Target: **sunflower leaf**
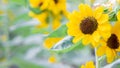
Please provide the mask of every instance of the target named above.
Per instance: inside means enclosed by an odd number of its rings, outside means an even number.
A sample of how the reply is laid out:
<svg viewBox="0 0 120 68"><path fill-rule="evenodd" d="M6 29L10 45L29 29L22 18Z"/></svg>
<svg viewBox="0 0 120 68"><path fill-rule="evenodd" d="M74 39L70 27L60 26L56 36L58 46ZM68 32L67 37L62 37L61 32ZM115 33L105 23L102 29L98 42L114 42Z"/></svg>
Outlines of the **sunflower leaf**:
<svg viewBox="0 0 120 68"><path fill-rule="evenodd" d="M48 37L63 37L67 36L67 28L66 24L61 25L58 29L57 29L48 35Z"/></svg>
<svg viewBox="0 0 120 68"><path fill-rule="evenodd" d="M74 44L73 42L72 44L72 41L73 37L69 36L64 37L66 38L62 38L64 39L60 41L53 46L50 51L52 52L63 53L69 52L73 50L80 49L84 47L81 42L81 41L78 42Z"/></svg>

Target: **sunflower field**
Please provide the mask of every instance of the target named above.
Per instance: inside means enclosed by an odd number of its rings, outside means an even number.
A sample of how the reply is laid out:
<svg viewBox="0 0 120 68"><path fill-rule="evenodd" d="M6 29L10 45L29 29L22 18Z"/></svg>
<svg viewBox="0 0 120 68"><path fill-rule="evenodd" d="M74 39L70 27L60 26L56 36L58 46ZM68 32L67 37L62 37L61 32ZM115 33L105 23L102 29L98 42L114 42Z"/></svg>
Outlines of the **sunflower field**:
<svg viewBox="0 0 120 68"><path fill-rule="evenodd" d="M0 68L120 68L120 0L0 0Z"/></svg>

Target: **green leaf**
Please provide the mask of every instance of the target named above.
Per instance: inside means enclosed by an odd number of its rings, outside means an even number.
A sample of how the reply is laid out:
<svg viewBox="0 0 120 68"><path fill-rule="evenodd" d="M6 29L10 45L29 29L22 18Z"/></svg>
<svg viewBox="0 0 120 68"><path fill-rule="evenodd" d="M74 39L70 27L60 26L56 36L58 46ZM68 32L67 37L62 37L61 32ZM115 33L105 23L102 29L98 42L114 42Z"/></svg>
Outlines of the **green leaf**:
<svg viewBox="0 0 120 68"><path fill-rule="evenodd" d="M66 37L62 40L60 41L56 44L49 50L52 52L62 53L71 52L69 51L80 49L84 47L81 42L81 41L78 42L74 44L73 42L72 44L72 41L73 37L68 36Z"/></svg>
<svg viewBox="0 0 120 68"><path fill-rule="evenodd" d="M20 5L26 6L27 4L27 0L10 0L10 2L15 4Z"/></svg>
<svg viewBox="0 0 120 68"><path fill-rule="evenodd" d="M117 21L117 19L116 12L111 12L109 15L109 21Z"/></svg>
<svg viewBox="0 0 120 68"><path fill-rule="evenodd" d="M48 37L63 37L67 36L67 28L66 24L62 24L64 25L60 25L62 26L60 27L48 35Z"/></svg>
<svg viewBox="0 0 120 68"><path fill-rule="evenodd" d="M23 26L25 27L20 27L10 33L12 34L10 35L15 35L13 36L19 35L25 37L30 35L31 33L31 26ZM12 36L10 37L14 38Z"/></svg>
<svg viewBox="0 0 120 68"><path fill-rule="evenodd" d="M28 11L27 13L22 14L16 17L12 22L13 24L16 23L23 21L26 21L31 19L32 18L28 15Z"/></svg>
<svg viewBox="0 0 120 68"><path fill-rule="evenodd" d="M35 28L35 27L31 30L32 34L40 33L44 34L45 33L49 33L49 30L46 28Z"/></svg>
<svg viewBox="0 0 120 68"><path fill-rule="evenodd" d="M39 9L41 8L33 8L29 7L30 10L36 14L39 14L43 12L43 11Z"/></svg>
<svg viewBox="0 0 120 68"><path fill-rule="evenodd" d="M14 66L18 66L18 68L46 68L44 66L38 65L30 62L26 60L25 62L25 60L20 58L16 58L14 57L12 61L12 64L13 62Z"/></svg>

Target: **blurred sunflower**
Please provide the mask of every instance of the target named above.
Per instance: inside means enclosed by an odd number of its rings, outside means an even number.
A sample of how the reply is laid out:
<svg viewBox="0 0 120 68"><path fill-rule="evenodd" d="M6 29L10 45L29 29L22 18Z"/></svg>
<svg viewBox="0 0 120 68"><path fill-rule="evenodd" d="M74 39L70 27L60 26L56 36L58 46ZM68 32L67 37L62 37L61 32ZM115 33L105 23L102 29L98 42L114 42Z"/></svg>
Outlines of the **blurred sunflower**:
<svg viewBox="0 0 120 68"><path fill-rule="evenodd" d="M84 65L83 65L79 68L95 68L95 66L93 62L94 61L90 61L88 62Z"/></svg>
<svg viewBox="0 0 120 68"><path fill-rule="evenodd" d="M48 60L49 63L56 63L57 61L56 57L54 56L50 56Z"/></svg>
<svg viewBox="0 0 120 68"><path fill-rule="evenodd" d="M107 58L107 62L110 63L116 58L117 58L117 52L120 51L120 33L119 28L120 30L120 11L119 11L117 16L118 22L116 22L114 26L112 28L112 33L110 37L109 36L108 40L106 40L102 41L102 45L98 48L97 53L98 56L102 56L102 55L106 54Z"/></svg>
<svg viewBox="0 0 120 68"><path fill-rule="evenodd" d="M36 8L40 8L42 10L46 9L48 7L49 1L47 0L29 0L30 4L31 7Z"/></svg>
<svg viewBox="0 0 120 68"><path fill-rule="evenodd" d="M60 20L61 22L61 16L59 15L54 16L52 22L48 21L49 19L49 13L48 12L44 12L40 14L36 14L32 12L30 12L29 15L34 18L36 19L41 23L36 26L38 28L45 28L49 26L53 27L52 28L52 30L54 30L58 28L61 24Z"/></svg>
<svg viewBox="0 0 120 68"><path fill-rule="evenodd" d="M63 38L47 38L46 40L45 38L44 44L43 44L45 48L49 49L53 47L56 43L62 39Z"/></svg>
<svg viewBox="0 0 120 68"><path fill-rule="evenodd" d="M39 28L42 28L47 27L49 22L47 20L48 16L48 12L44 12L40 14L36 14L31 11L30 13L29 11L29 16L30 16L36 19L41 23L35 27Z"/></svg>
<svg viewBox="0 0 120 68"><path fill-rule="evenodd" d="M104 9L103 7L99 7L94 10L91 9L90 6L89 6L86 4L80 4L79 8L80 12L76 11L75 11L71 14L69 18L70 22L68 23L67 24L68 30L68 34L72 36L74 36L73 42L75 43L82 39L82 43L85 45L90 44L90 43L95 47L97 43L100 39L101 37L106 38L108 38L109 37L111 33L110 34L111 27L108 20L108 14L103 14L103 9Z"/></svg>
<svg viewBox="0 0 120 68"><path fill-rule="evenodd" d="M53 12L53 14L66 13L66 0L49 0L49 5L48 9Z"/></svg>

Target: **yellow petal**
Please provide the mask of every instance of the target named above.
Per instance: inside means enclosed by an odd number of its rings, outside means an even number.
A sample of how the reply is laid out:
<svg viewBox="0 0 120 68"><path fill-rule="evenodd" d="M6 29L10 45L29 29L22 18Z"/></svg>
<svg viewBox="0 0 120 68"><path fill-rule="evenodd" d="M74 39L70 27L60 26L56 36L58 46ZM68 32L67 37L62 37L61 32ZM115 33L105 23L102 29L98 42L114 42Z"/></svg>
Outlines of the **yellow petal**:
<svg viewBox="0 0 120 68"><path fill-rule="evenodd" d="M82 64L80 68L85 68L84 64L83 66Z"/></svg>
<svg viewBox="0 0 120 68"><path fill-rule="evenodd" d="M120 42L120 30L119 32L120 26L120 22L116 22L112 29L112 33L116 34Z"/></svg>
<svg viewBox="0 0 120 68"><path fill-rule="evenodd" d="M99 7L95 9L94 12L94 17L97 19L99 19L101 16L103 12L103 7Z"/></svg>
<svg viewBox="0 0 120 68"><path fill-rule="evenodd" d="M91 40L91 36L87 35L83 37L85 38L82 39L82 43L85 45L86 45L90 44Z"/></svg>
<svg viewBox="0 0 120 68"><path fill-rule="evenodd" d="M86 63L86 68L95 68L95 66L93 62L94 61L90 61Z"/></svg>
<svg viewBox="0 0 120 68"><path fill-rule="evenodd" d="M101 36L100 35L98 31L95 31L92 36L93 40L96 42L98 42L99 41Z"/></svg>
<svg viewBox="0 0 120 68"><path fill-rule="evenodd" d="M62 39L63 38L48 38L46 39L45 39L44 43L44 47L48 49L52 48L56 43Z"/></svg>
<svg viewBox="0 0 120 68"><path fill-rule="evenodd" d="M113 49L107 48L106 50L107 62L110 63L115 59L115 52L113 51L111 50Z"/></svg>
<svg viewBox="0 0 120 68"><path fill-rule="evenodd" d="M73 42L74 43L76 43L80 41L83 37L81 34L80 36L78 36L74 37Z"/></svg>
<svg viewBox="0 0 120 68"><path fill-rule="evenodd" d="M103 45L99 47L97 51L97 55L100 56L104 55L106 51L106 46L103 46Z"/></svg>
<svg viewBox="0 0 120 68"><path fill-rule="evenodd" d="M118 11L117 16L118 21L120 21L120 11Z"/></svg>
<svg viewBox="0 0 120 68"><path fill-rule="evenodd" d="M107 22L108 22L109 17L108 14L102 14L100 18L98 19L97 20L99 24L103 24Z"/></svg>
<svg viewBox="0 0 120 68"><path fill-rule="evenodd" d="M111 31L111 25L108 23L104 23L106 24L99 24L98 29L98 30L103 31Z"/></svg>
<svg viewBox="0 0 120 68"><path fill-rule="evenodd" d="M94 15L93 14L93 12L91 8L89 8L91 7L86 4L80 4L79 7L81 13L83 17L86 17Z"/></svg>

